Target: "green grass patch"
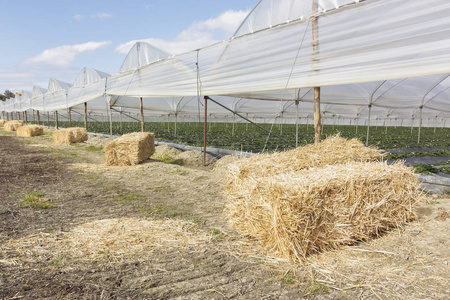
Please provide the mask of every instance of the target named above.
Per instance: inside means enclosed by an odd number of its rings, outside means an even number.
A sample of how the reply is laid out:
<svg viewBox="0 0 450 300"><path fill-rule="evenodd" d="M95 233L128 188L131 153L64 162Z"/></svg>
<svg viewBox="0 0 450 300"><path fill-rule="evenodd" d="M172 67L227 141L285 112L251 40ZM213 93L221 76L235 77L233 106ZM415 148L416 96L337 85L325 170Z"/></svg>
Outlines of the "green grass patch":
<svg viewBox="0 0 450 300"><path fill-rule="evenodd" d="M166 192L170 192L174 190L169 186L167 185L164 186L150 187L146 188L146 189L157 193Z"/></svg>
<svg viewBox="0 0 450 300"><path fill-rule="evenodd" d="M151 159L153 159L164 163L180 165L182 161L182 160L175 155L172 154L168 152L164 152L166 153L158 153L151 156Z"/></svg>
<svg viewBox="0 0 450 300"><path fill-rule="evenodd" d="M130 202L139 200L143 200L146 198L143 195L135 193L129 194L119 193L114 199L115 201L126 202Z"/></svg>
<svg viewBox="0 0 450 300"><path fill-rule="evenodd" d="M175 172L175 174L182 175L180 176L185 176L189 175L189 171L188 170L176 169Z"/></svg>
<svg viewBox="0 0 450 300"><path fill-rule="evenodd" d="M30 191L32 192L27 192L24 197L21 204L21 207L28 207L40 209L48 209L53 207L53 205L49 199L45 198L45 196L43 192L37 191Z"/></svg>
<svg viewBox="0 0 450 300"><path fill-rule="evenodd" d="M87 151L94 152L103 152L103 147L99 146L92 145L88 146L85 148Z"/></svg>
<svg viewBox="0 0 450 300"><path fill-rule="evenodd" d="M309 284L309 286L306 291L305 297L311 297L318 294L328 292L330 289L331 288L323 284L315 279L312 279Z"/></svg>

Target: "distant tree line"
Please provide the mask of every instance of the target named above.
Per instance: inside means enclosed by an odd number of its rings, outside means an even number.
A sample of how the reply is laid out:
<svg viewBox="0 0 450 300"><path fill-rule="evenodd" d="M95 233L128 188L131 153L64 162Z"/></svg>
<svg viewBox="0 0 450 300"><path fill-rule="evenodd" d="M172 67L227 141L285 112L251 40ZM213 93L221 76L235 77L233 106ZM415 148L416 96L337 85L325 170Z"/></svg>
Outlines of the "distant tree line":
<svg viewBox="0 0 450 300"><path fill-rule="evenodd" d="M9 98L15 98L15 94L9 90L5 90L4 94L0 94L0 100L3 101L4 101Z"/></svg>

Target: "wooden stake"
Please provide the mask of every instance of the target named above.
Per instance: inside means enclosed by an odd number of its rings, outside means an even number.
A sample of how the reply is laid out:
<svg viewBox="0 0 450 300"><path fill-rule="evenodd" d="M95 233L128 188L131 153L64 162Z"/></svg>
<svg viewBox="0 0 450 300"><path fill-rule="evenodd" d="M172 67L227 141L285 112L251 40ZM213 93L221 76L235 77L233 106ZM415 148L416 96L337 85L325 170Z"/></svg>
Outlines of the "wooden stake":
<svg viewBox="0 0 450 300"><path fill-rule="evenodd" d="M69 108L68 111L69 127L69 128L72 127L71 112L71 108Z"/></svg>
<svg viewBox="0 0 450 300"><path fill-rule="evenodd" d="M59 130L57 129L59 129L58 126L58 113L59 112L55 111L55 129Z"/></svg>
<svg viewBox="0 0 450 300"><path fill-rule="evenodd" d="M314 90L314 119L315 139L315 144L320 143L321 141L322 123L320 109L320 87L315 87Z"/></svg>
<svg viewBox="0 0 450 300"><path fill-rule="evenodd" d="M143 113L143 100L141 96L140 98L140 108L141 124L141 131L144 132L145 130L144 111Z"/></svg>
<svg viewBox="0 0 450 300"><path fill-rule="evenodd" d="M322 123L320 109L320 87L314 87L314 117L315 139L315 144L320 143L321 139L322 127ZM318 21L317 17L312 19L312 27L313 49L313 54L314 56L318 54L318 48L319 44L318 39ZM314 0L312 9L313 13L317 12L319 7L318 4L318 0ZM318 60L314 59L314 71L318 71L317 68L317 61Z"/></svg>
<svg viewBox="0 0 450 300"><path fill-rule="evenodd" d="M47 112L47 127L50 128L50 119L49 112Z"/></svg>
<svg viewBox="0 0 450 300"><path fill-rule="evenodd" d="M84 126L87 131L87 102L85 102L84 105Z"/></svg>
<svg viewBox="0 0 450 300"><path fill-rule="evenodd" d="M38 110L36 111L37 117L37 125L40 125L40 115Z"/></svg>
<svg viewBox="0 0 450 300"><path fill-rule="evenodd" d="M204 120L204 137L203 154L203 165L206 165L206 153L207 135L207 102L208 96L206 96L204 97L205 103Z"/></svg>

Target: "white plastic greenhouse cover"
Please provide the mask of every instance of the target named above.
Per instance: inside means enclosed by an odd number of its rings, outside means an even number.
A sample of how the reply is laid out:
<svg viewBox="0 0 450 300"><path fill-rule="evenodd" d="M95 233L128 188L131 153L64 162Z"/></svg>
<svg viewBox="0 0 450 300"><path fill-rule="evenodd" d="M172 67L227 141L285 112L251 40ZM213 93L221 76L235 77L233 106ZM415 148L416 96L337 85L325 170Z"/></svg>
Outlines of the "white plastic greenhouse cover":
<svg viewBox="0 0 450 300"><path fill-rule="evenodd" d="M241 103L233 109L242 113L264 116L295 116L296 110L293 100L299 100L300 117L312 114L313 87L321 86L322 114L336 117L367 118L370 106L372 118L392 118L447 117L450 113L449 97L450 93L450 17L450 0L368 0L364 1L336 0L318 0L317 11L313 11L313 0L261 0L255 7L230 39L214 45L184 54L172 56L148 44L139 42L130 51L119 72L96 82L75 81L75 87L68 89L68 97L62 94L52 102L46 97L44 105L33 89L32 108L55 110L98 99L102 95L110 95L110 104L123 110L134 111L139 108L138 97L143 97L145 114L197 114L203 102L203 95L207 95L232 108L235 102ZM317 22L317 40L313 34L313 21ZM86 93L72 93L81 85ZM285 100L290 102L259 101L261 100ZM211 103L212 115L215 106Z"/></svg>
<svg viewBox="0 0 450 300"><path fill-rule="evenodd" d="M167 58L171 56L170 54L162 50L147 43L143 42L136 42L130 50L123 63L119 71L120 72L125 72L130 70L134 70L159 60Z"/></svg>
<svg viewBox="0 0 450 300"><path fill-rule="evenodd" d="M107 98L105 94L106 84L107 78L111 75L91 68L85 67L80 72L76 78L73 87L68 88L67 104L67 108L71 108L75 110L84 110L84 104L82 108L80 105L89 102L89 109L92 110L96 108L99 110L107 110Z"/></svg>
<svg viewBox="0 0 450 300"><path fill-rule="evenodd" d="M44 100L44 96L47 92L47 89L42 88L37 86L33 86L32 93L32 103L31 107L32 109L40 111L45 110Z"/></svg>
<svg viewBox="0 0 450 300"><path fill-rule="evenodd" d="M67 101L67 96L68 90L72 85L69 83L64 82L51 78L49 81L47 94L45 92L44 99L44 110L49 111L54 111L68 108Z"/></svg>

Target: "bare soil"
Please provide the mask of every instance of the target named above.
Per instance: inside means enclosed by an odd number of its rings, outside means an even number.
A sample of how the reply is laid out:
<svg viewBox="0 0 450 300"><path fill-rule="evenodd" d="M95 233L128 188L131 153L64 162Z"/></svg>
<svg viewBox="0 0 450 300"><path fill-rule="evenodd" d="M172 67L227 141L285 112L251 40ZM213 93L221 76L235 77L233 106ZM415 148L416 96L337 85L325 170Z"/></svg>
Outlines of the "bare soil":
<svg viewBox="0 0 450 300"><path fill-rule="evenodd" d="M21 138L0 129L0 299L274 299L446 299L450 298L449 265L450 202L447 196L425 195L418 209L419 219L402 231L392 231L377 239L313 257L304 265L294 264L271 257L253 240L240 236L228 227L223 211L225 199L222 193L223 168L171 165L150 160L140 165L131 167L104 167L104 153L97 148L84 144L65 146L52 145L50 133L40 137ZM127 240L127 227L109 232L112 238L120 230L124 230L121 238L130 243L129 247L113 248L114 240L101 239L102 249L88 244L73 246L73 233L89 235L88 224L96 224L91 231L102 221L125 219L140 222L144 220L174 221L189 225L187 231L178 232L174 236L190 235L187 243L176 243L172 237L160 242L150 242L133 231ZM53 207L47 209L27 207L23 202L25 194L34 191L43 193ZM77 251L89 247L89 252Z"/></svg>

